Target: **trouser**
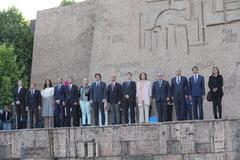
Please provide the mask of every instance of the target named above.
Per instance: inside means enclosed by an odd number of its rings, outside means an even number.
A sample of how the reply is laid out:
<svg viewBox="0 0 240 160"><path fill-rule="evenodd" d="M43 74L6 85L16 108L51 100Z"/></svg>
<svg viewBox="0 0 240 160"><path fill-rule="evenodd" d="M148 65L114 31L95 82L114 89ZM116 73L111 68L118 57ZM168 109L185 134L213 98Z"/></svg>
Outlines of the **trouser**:
<svg viewBox="0 0 240 160"><path fill-rule="evenodd" d="M129 122L129 108L130 110L130 123L135 123L135 107L133 98L129 99L131 98L127 99L124 97L123 103L124 109L124 115L125 123L128 124Z"/></svg>
<svg viewBox="0 0 240 160"><path fill-rule="evenodd" d="M54 117L54 127L64 127L64 123L65 113L64 106L63 106L60 104L55 104Z"/></svg>
<svg viewBox="0 0 240 160"><path fill-rule="evenodd" d="M94 113L94 118L96 127L98 124L99 126L99 110L101 114L101 125L104 126L105 124L105 118L104 103L102 102L95 102L93 103Z"/></svg>
<svg viewBox="0 0 240 160"><path fill-rule="evenodd" d="M168 121L168 115L167 102L165 101L159 100L161 101L156 101L156 105L158 114L158 122Z"/></svg>
<svg viewBox="0 0 240 160"><path fill-rule="evenodd" d="M149 122L149 105L146 105L145 104L137 106L139 107L139 123L148 122Z"/></svg>
<svg viewBox="0 0 240 160"><path fill-rule="evenodd" d="M79 118L80 120L79 115L79 109L80 109L79 105L70 105L71 111L73 112L71 112L73 123L73 125L74 127L79 126Z"/></svg>
<svg viewBox="0 0 240 160"><path fill-rule="evenodd" d="M8 122L4 122L6 123L3 123L3 130L11 130L12 128L12 123Z"/></svg>
<svg viewBox="0 0 240 160"><path fill-rule="evenodd" d="M69 104L65 104L67 105L63 106L64 112L64 127L71 127L71 118L70 105Z"/></svg>
<svg viewBox="0 0 240 160"><path fill-rule="evenodd" d="M39 111L38 106L29 106L29 110L30 122L30 127L33 128L38 128L39 126Z"/></svg>
<svg viewBox="0 0 240 160"><path fill-rule="evenodd" d="M217 119L221 119L222 117L222 96L212 96L212 100L213 108L214 118Z"/></svg>
<svg viewBox="0 0 240 160"><path fill-rule="evenodd" d="M173 105L167 105L168 119L168 121L172 121L172 115Z"/></svg>
<svg viewBox="0 0 240 160"><path fill-rule="evenodd" d="M80 105L82 113L82 124L85 125L91 125L91 121L90 106L90 102L88 101L80 101Z"/></svg>
<svg viewBox="0 0 240 160"><path fill-rule="evenodd" d="M110 104L110 110L112 118L111 117L112 123L113 124L120 124L120 111L119 104Z"/></svg>
<svg viewBox="0 0 240 160"><path fill-rule="evenodd" d="M192 97L193 107L193 111L194 119L196 120L198 119L203 120L203 107L202 103L203 105L203 100L201 96L199 97Z"/></svg>
<svg viewBox="0 0 240 160"><path fill-rule="evenodd" d="M193 119L192 112L192 107L186 106L187 114L187 120L192 120Z"/></svg>
<svg viewBox="0 0 240 160"><path fill-rule="evenodd" d="M24 105L19 104L21 105L16 105L16 109L17 121L17 129L22 129L26 128L27 124L27 118L26 113L25 109L26 111L26 106Z"/></svg>
<svg viewBox="0 0 240 160"><path fill-rule="evenodd" d="M185 99L183 98L175 98L174 101L176 113L177 120L185 120L186 118L186 114Z"/></svg>

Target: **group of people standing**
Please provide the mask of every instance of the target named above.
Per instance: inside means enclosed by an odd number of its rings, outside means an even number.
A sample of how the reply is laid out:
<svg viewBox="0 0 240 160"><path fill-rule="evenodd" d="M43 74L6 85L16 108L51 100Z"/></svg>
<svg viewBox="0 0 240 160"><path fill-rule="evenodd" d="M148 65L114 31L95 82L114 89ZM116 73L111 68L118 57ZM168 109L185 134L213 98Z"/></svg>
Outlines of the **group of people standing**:
<svg viewBox="0 0 240 160"><path fill-rule="evenodd" d="M143 72L139 76L139 81L135 83L132 79L132 75L129 71L126 76L126 81L121 84L117 82L116 75L111 76L111 82L108 86L102 80L100 73L95 74L95 81L90 85L87 79L83 79L82 83L79 87L73 83L73 78L69 76L67 83L64 85L62 78L58 78L58 82L54 88L50 79L46 80L42 91L36 89L36 84L32 82L29 90L24 88L22 80L18 80L18 87L15 92L14 97L14 103L16 107L17 123L17 129L27 128L27 119L30 119L30 128L35 128L39 127L40 115L44 118L44 127L61 127L80 126L80 117L83 126L94 125L106 125L106 112L111 111L111 124L121 124L122 122L127 124L136 122L143 123L148 123L150 115L150 106L155 103L158 115L158 122L168 121L172 118L169 113L168 105L173 100L175 108L177 120L200 119L204 119L203 112L203 102L205 95L205 86L204 77L198 73L198 67L194 66L192 69L193 74L189 79L181 75L181 70L176 70L176 76L171 79L170 83L164 79L164 74L157 72L156 81L151 84L147 78L147 74ZM214 117L215 119L222 118L222 113L223 79L219 72L219 68L215 67L212 70L212 74L209 78L208 85L210 90L209 94L212 100Z"/></svg>

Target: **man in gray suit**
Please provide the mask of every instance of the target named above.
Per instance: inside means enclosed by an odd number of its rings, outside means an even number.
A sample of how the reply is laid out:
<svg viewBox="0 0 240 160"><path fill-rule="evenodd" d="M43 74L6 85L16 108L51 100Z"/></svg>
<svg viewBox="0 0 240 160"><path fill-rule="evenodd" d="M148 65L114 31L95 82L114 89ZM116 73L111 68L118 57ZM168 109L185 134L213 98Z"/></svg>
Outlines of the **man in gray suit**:
<svg viewBox="0 0 240 160"><path fill-rule="evenodd" d="M106 83L101 81L101 74L97 73L95 75L96 82L92 83L91 87L90 96L90 101L92 104L94 109L94 113L95 125L98 125L99 123L99 109L101 113L101 123L103 127L105 124L105 117L104 104L106 100Z"/></svg>
<svg viewBox="0 0 240 160"><path fill-rule="evenodd" d="M158 113L158 120L159 122L168 121L168 115L167 102L169 99L171 94L170 93L170 86L168 81L163 80L164 76L163 74L159 73L157 75L157 82L156 80L153 84L152 91L153 100L154 98L156 102L156 105Z"/></svg>
<svg viewBox="0 0 240 160"><path fill-rule="evenodd" d="M176 112L177 120L186 120L187 117L186 116L185 98L188 98L189 93L188 86L188 82L186 77L182 76L181 75L181 70L179 69L175 71L176 77L172 78L171 83L171 92L173 96Z"/></svg>

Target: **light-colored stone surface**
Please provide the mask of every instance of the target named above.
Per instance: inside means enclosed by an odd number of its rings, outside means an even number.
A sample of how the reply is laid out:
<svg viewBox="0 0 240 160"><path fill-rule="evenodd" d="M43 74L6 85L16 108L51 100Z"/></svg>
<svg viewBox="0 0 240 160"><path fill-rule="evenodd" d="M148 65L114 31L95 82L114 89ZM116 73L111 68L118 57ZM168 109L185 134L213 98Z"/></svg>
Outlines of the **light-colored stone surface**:
<svg viewBox="0 0 240 160"><path fill-rule="evenodd" d="M143 71L147 72L150 80L154 81L154 75L159 69L166 74L166 79L170 80L177 68L181 68L185 76L190 76L192 66L196 65L200 68L200 73L205 76L206 90L207 91L207 82L213 66L218 66L224 79L223 117L228 118L239 118L240 112L239 106L240 88L240 50L240 0L89 0L70 6L46 10L38 12L35 35L32 74L32 80L37 81L41 88L44 79L49 78L55 81L59 75L66 79L68 75L72 75L76 80L78 84L83 77L89 77L92 81L96 72L102 73L103 80L109 83L110 75L116 74L121 83L125 78L125 74L129 71L134 72L134 79L138 80L138 74ZM211 103L204 101L204 113L205 119L213 118ZM217 137L215 149L221 151L221 137Z"/></svg>
<svg viewBox="0 0 240 160"><path fill-rule="evenodd" d="M119 160L184 160L239 160L240 156L239 152L240 146L240 120L222 120L216 121L199 121L173 122L154 124L138 124L131 126L127 125L123 125L103 127L66 128L56 129L40 129L5 132L0 132L0 159L49 159L73 160L77 159L82 160L88 159L105 160Z"/></svg>

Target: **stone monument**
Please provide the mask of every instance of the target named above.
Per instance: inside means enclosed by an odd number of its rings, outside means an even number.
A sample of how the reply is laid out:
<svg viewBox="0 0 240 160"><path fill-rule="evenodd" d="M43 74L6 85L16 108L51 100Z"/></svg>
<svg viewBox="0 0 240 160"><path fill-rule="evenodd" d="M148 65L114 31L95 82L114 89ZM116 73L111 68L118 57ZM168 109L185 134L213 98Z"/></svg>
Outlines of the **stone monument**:
<svg viewBox="0 0 240 160"><path fill-rule="evenodd" d="M137 80L139 73L143 71L148 74L148 77L152 82L155 78L155 73L159 71L166 73L165 79L170 80L174 75L176 69L181 68L185 76L190 76L192 66L197 65L200 71L205 77L206 91L208 91L207 82L213 66L218 66L224 79L223 118L239 118L240 112L240 91L240 6L240 0L87 0L87 1L64 7L50 9L38 12L37 16L33 56L32 75L31 79L37 83L41 87L45 79L49 78L54 81L60 76L66 79L69 75L73 76L78 84L84 77L88 77L92 81L96 72L101 72L104 81L109 82L111 74L116 74L121 83L125 78L125 74L130 71L134 74L134 79ZM211 103L204 101L204 113L205 119L213 118Z"/></svg>

